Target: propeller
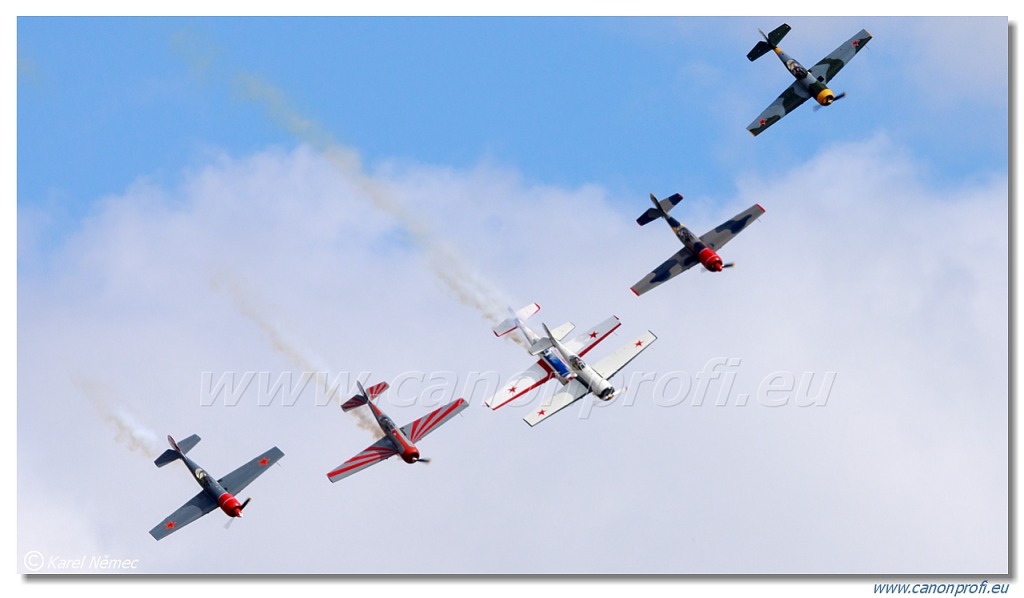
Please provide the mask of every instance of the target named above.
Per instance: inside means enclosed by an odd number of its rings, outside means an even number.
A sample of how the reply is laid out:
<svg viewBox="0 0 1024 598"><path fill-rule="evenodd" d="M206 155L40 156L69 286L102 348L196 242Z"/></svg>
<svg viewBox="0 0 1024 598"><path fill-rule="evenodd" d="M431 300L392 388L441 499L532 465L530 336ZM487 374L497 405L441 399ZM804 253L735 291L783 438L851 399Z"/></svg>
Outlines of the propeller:
<svg viewBox="0 0 1024 598"><path fill-rule="evenodd" d="M430 458L420 458L417 460L417 464L418 463L430 464L431 460Z"/></svg>
<svg viewBox="0 0 1024 598"><path fill-rule="evenodd" d="M230 517L224 526L224 530L230 530L233 522L236 518L241 517L241 513L249 503L251 501L251 497L245 500L239 507L239 513L238 517Z"/></svg>
<svg viewBox="0 0 1024 598"><path fill-rule="evenodd" d="M735 262L731 262L723 264L722 268L724 269L726 268L730 268L735 266Z"/></svg>

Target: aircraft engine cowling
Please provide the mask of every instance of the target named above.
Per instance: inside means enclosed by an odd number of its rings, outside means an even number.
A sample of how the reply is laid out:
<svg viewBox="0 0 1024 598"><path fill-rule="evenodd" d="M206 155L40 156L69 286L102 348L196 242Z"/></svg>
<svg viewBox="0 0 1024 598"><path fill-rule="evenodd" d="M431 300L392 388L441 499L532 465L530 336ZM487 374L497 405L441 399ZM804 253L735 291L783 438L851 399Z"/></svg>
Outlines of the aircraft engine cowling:
<svg viewBox="0 0 1024 598"><path fill-rule="evenodd" d="M225 492L218 500L218 505L229 517L241 517L242 505L238 499L229 493Z"/></svg>
<svg viewBox="0 0 1024 598"><path fill-rule="evenodd" d="M702 265L708 270L714 272L720 272L723 268L723 260L715 251L705 246L698 254L698 258Z"/></svg>
<svg viewBox="0 0 1024 598"><path fill-rule="evenodd" d="M816 101L822 106L829 106L835 99L835 95L830 89L826 87L819 92L815 97Z"/></svg>
<svg viewBox="0 0 1024 598"><path fill-rule="evenodd" d="M401 456L403 460L410 464L415 463L420 459L420 452L416 449L412 450L402 454Z"/></svg>

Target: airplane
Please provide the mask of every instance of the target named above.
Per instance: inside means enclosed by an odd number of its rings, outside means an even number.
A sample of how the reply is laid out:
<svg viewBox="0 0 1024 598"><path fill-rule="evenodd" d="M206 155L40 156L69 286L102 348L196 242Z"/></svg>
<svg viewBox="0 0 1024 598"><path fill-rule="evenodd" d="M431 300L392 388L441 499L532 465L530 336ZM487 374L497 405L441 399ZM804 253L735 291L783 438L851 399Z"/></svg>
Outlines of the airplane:
<svg viewBox="0 0 1024 598"><path fill-rule="evenodd" d="M393 421L373 403L374 399L388 388L386 381L373 385L367 390L357 381L359 393L343 404L342 409L346 412L364 405L369 408L384 433L383 437L363 451L326 474L332 483L398 454L407 463L429 463L431 460L421 457L415 443L439 427L467 407L468 403L462 398L443 406L405 426L398 428Z"/></svg>
<svg viewBox="0 0 1024 598"><path fill-rule="evenodd" d="M545 336L540 338L533 347L532 352L553 349L568 365L572 375L571 380L551 397L541 402L540 407L523 418L526 423L532 427L545 420L590 393L603 401L611 401L625 389L616 389L609 380L658 338L653 333L648 331L597 362L594 366L590 366L577 354L559 340L544 323Z"/></svg>
<svg viewBox="0 0 1024 598"><path fill-rule="evenodd" d="M636 221L641 227L659 218L663 218L673 230L684 247L646 276L631 287L631 291L637 296L641 295L699 263L708 271L717 272L735 265L734 263L724 263L717 251L766 211L760 204L756 204L698 238L686 227L669 215L669 211L684 198L677 193L667 198L659 201L654 194L649 195L654 207L647 209Z"/></svg>
<svg viewBox="0 0 1024 598"><path fill-rule="evenodd" d="M763 31L759 30L764 40L757 43L747 55L748 60L753 61L772 50L779 58L796 80L756 119L747 126L747 130L755 137L811 97L820 105L815 107L829 106L835 101L845 97L845 92L836 94L826 86L831 80L873 37L864 28L812 67L809 71L779 48L777 45L791 29L789 25L784 23L766 36Z"/></svg>
<svg viewBox="0 0 1024 598"><path fill-rule="evenodd" d="M510 380L492 397L485 401L485 405L495 410L535 389L553 378L557 379L562 385L567 385L576 375L551 346L534 352L528 348L535 347L542 337L527 326L524 322L540 310L539 304L532 303L515 312L509 308L509 318L493 327L494 336L501 337L517 329L532 355L540 358L530 368ZM567 348L581 356L585 355L620 326L619 318L612 316L568 342ZM554 329L554 336L561 341L574 330L574 326L570 321Z"/></svg>
<svg viewBox="0 0 1024 598"><path fill-rule="evenodd" d="M240 502L235 496L281 458L285 455L279 448L273 447L220 479L214 480L209 474L185 455L200 441L199 435L192 435L178 443L169 435L167 439L171 447L155 460L157 468L181 459L203 490L161 522L149 532L156 540L160 540L219 507L224 513L233 518L240 518L250 499Z"/></svg>

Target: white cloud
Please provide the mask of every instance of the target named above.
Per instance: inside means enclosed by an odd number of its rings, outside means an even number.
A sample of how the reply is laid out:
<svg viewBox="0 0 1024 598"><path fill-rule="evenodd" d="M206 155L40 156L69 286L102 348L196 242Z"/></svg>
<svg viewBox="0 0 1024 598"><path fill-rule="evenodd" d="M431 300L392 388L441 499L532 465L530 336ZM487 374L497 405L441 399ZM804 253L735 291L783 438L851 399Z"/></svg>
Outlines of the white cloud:
<svg viewBox="0 0 1024 598"><path fill-rule="evenodd" d="M689 198L677 208L680 219L701 231L757 201L768 209L764 217L721 253L738 267L719 275L691 272L638 299L627 287L679 248L666 227L634 225L646 199L615 197L599 187L568 189L527 185L512 171L488 165L464 172L424 165L382 165L364 181L309 147L218 159L173 190L141 184L104 203L43 275L24 279L19 290L19 472L19 505L35 502L45 479L57 477L73 492L50 499L83 520L72 545L36 509L19 511L19 549L79 550L82 544L140 559L145 571L306 572L997 572L1006 570L1007 182L1004 178L952 190L932 188L925 170L892 141L880 137L832 147L790 172L749 173L732 198ZM533 429L520 422L524 408L484 409L480 392L464 415L422 443L431 466L386 462L332 486L324 474L371 441L348 416L304 393L293 407L258 407L256 389L297 368L293 352L314 367L390 379L409 371L467 373L496 370L505 378L529 363L521 348L494 338L482 313L459 300L403 223L368 200L367 180L401 202L408 216L452 248L461 274L488 284L516 305L541 302L540 320L586 326L614 313L623 319L622 332L601 346L601 354L648 327L661 338L633 364L638 372L696 374L715 358L739 360L727 406L714 406L723 381L715 380L702 407L690 397L673 408L638 379L625 396L579 420L574 408ZM155 434L203 435L192 456L218 475L276 443L287 456L246 492L254 501L230 532L216 513L157 544L145 532L197 491L180 467L157 468L116 442L116 431L70 381L73 371L101 381ZM758 389L775 372L837 377L824 405L767 407ZM267 372L235 407L200 405L202 372ZM286 352L216 284L227 273L249 290L248 305L285 340ZM382 400L399 424L427 411L412 383ZM67 446L88 457L67 469ZM752 396L746 407L735 405L740 392Z"/></svg>

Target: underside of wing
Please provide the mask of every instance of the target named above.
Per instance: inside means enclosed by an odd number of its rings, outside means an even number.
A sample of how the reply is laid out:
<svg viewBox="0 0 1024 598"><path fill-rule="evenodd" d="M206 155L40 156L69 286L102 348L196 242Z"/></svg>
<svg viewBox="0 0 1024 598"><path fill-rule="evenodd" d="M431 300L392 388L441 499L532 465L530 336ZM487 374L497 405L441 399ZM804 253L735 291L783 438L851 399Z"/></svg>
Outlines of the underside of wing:
<svg viewBox="0 0 1024 598"><path fill-rule="evenodd" d="M588 329L565 344L568 350L581 356L586 355L589 351L606 338L622 324L616 316L611 316L594 327Z"/></svg>
<svg viewBox="0 0 1024 598"><path fill-rule="evenodd" d="M225 476L218 480L225 490L233 494L239 493L254 480L268 470L270 466L280 460L285 455L279 448L273 447Z"/></svg>
<svg viewBox="0 0 1024 598"><path fill-rule="evenodd" d="M584 396L589 392L587 388L576 380L573 380L563 388L557 392L549 399L544 401L528 415L523 420L532 427L554 414L567 407Z"/></svg>
<svg viewBox="0 0 1024 598"><path fill-rule="evenodd" d="M810 71L815 78L827 84L872 38L871 34L863 29L835 50L812 67Z"/></svg>
<svg viewBox="0 0 1024 598"><path fill-rule="evenodd" d="M646 276L631 287L633 293L639 296L687 270L698 263L697 256L691 251L684 247Z"/></svg>
<svg viewBox="0 0 1024 598"><path fill-rule="evenodd" d="M200 492L181 507L175 511L149 532L156 540L160 540L188 524L200 518L217 507L217 502L204 492Z"/></svg>
<svg viewBox="0 0 1024 598"><path fill-rule="evenodd" d="M354 457L348 460L333 470L327 473L327 476L331 482L336 482L357 472L386 459L398 453L394 446L389 438L384 437Z"/></svg>
<svg viewBox="0 0 1024 598"><path fill-rule="evenodd" d="M593 366L594 370L605 379L609 379L622 369L658 338L652 332L648 331L624 345L612 353L603 358Z"/></svg>
<svg viewBox="0 0 1024 598"><path fill-rule="evenodd" d="M485 405L492 409L496 409L524 395L550 380L553 375L551 371L543 366L541 362L537 362L525 371L509 380L496 394L486 401Z"/></svg>
<svg viewBox="0 0 1024 598"><path fill-rule="evenodd" d="M414 444L449 420L468 406L468 403L462 398L455 401L437 409L425 416L418 419L402 428L402 431L409 439Z"/></svg>
<svg viewBox="0 0 1024 598"><path fill-rule="evenodd" d="M802 104L810 97L803 85L799 81L795 81L788 88L753 121L746 128L752 135L756 136Z"/></svg>
<svg viewBox="0 0 1024 598"><path fill-rule="evenodd" d="M707 246L716 251L727 243L736 235L764 213L765 211L758 203L713 229L709 231L701 237L701 241Z"/></svg>

